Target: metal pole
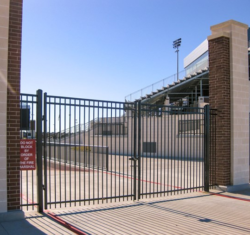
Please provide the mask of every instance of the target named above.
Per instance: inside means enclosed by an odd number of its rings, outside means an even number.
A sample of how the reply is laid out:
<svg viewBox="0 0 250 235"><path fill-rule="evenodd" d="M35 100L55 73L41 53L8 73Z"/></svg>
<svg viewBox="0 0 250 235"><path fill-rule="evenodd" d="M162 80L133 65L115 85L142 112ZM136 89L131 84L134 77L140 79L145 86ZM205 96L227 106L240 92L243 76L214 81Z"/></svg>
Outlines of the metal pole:
<svg viewBox="0 0 250 235"><path fill-rule="evenodd" d="M138 201L140 198L140 190L141 174L141 101L139 101L138 104Z"/></svg>
<svg viewBox="0 0 250 235"><path fill-rule="evenodd" d="M136 147L137 141L136 143L137 138L136 137L137 127L136 123L137 125L137 102L135 102L134 105L134 154L133 159L134 165L133 163L134 167L134 200L136 200L136 195L137 197L136 192Z"/></svg>
<svg viewBox="0 0 250 235"><path fill-rule="evenodd" d="M38 212L41 213L43 212L43 193L42 174L42 90L37 90L37 194L38 208Z"/></svg>
<svg viewBox="0 0 250 235"><path fill-rule="evenodd" d="M209 105L206 105L204 108L204 191L209 192L209 167L210 161L209 163L210 153L210 110Z"/></svg>
<svg viewBox="0 0 250 235"><path fill-rule="evenodd" d="M43 138L44 144L43 143L44 149L44 153L43 151L44 157L44 188L45 192L44 197L44 201L45 205L44 206L46 210L47 208L47 93L44 93L44 120L43 118L44 124L44 140Z"/></svg>
<svg viewBox="0 0 250 235"><path fill-rule="evenodd" d="M177 49L177 81L179 81L179 56L178 51L179 53L178 46Z"/></svg>
<svg viewBox="0 0 250 235"><path fill-rule="evenodd" d="M200 80L200 94L201 98L203 95L202 84L202 80Z"/></svg>
<svg viewBox="0 0 250 235"><path fill-rule="evenodd" d="M197 94L197 86L195 86L195 101L197 102L198 99Z"/></svg>

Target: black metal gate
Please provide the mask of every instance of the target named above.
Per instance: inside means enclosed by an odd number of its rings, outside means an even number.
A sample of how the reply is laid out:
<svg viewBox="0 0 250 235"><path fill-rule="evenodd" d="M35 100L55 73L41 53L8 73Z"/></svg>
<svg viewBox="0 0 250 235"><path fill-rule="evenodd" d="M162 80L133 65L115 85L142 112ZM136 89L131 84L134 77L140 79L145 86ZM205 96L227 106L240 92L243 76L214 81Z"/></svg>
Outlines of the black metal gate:
<svg viewBox="0 0 250 235"><path fill-rule="evenodd" d="M199 108L152 105L137 102L130 103L51 96L44 93L44 101L42 106L42 92L40 89L37 93L36 131L37 147L37 164L36 177L37 192L26 192L26 203L20 206L37 205L39 211L49 208L93 204L130 200L136 200L141 198L165 196L171 194L189 192L200 190L209 190L209 182L215 174L211 171L210 152L214 154L210 144L211 118L209 107ZM32 180L25 180L30 184L34 184L33 175ZM37 198L37 203L32 202Z"/></svg>
<svg viewBox="0 0 250 235"><path fill-rule="evenodd" d="M203 108L189 107L179 107L144 104L139 103L138 112L138 177L139 198L144 198L158 196L165 196L171 194L197 191L198 190L209 190L209 145L209 138L210 134L209 123L209 105Z"/></svg>

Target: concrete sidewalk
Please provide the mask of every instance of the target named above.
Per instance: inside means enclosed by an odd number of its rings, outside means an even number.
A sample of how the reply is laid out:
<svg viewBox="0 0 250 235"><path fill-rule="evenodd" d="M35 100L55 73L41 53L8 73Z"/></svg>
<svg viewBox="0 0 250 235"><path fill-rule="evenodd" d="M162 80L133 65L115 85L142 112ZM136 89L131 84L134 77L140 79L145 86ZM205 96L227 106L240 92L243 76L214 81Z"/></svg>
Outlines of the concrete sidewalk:
<svg viewBox="0 0 250 235"><path fill-rule="evenodd" d="M224 193L217 191L212 192L216 194L211 194L200 192L176 195L163 198L145 199L135 202L117 203L80 207L74 207L52 211L58 219L82 232L81 234L250 234L250 190L246 190L238 193ZM62 234L76 234L67 228L56 222L46 214L41 214L34 212L25 213L26 219L0 223L0 234Z"/></svg>

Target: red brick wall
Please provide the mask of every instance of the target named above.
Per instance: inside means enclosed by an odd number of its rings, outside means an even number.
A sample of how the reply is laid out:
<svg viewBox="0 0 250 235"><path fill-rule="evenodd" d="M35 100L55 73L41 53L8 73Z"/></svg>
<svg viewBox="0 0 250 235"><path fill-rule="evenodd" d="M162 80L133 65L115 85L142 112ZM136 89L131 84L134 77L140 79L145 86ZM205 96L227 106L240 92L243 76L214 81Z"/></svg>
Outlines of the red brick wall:
<svg viewBox="0 0 250 235"><path fill-rule="evenodd" d="M211 142L216 151L216 159L215 164L216 172L212 172L216 175L216 183L219 185L230 185L231 149L231 135L230 112L230 39L227 37L220 37L210 40L209 41L209 98L210 108L217 109L216 128L216 141Z"/></svg>
<svg viewBox="0 0 250 235"><path fill-rule="evenodd" d="M22 0L10 0L9 34L8 55L8 80L7 103L7 198L8 210L13 210L20 209L20 143L20 132L19 134L20 126L20 80L21 58L21 46L22 24Z"/></svg>

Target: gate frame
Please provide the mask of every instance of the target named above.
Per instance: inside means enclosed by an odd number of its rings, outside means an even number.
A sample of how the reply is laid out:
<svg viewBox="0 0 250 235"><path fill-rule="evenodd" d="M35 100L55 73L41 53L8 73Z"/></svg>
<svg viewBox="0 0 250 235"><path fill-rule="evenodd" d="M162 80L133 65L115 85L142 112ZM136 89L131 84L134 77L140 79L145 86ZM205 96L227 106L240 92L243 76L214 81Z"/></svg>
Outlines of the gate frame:
<svg viewBox="0 0 250 235"><path fill-rule="evenodd" d="M42 174L43 176L42 167L42 143L42 124L43 120L42 111L42 97L43 93L42 90L37 90L37 194L38 208L38 212L42 213L43 211L43 188L44 190L43 181Z"/></svg>
<svg viewBox="0 0 250 235"><path fill-rule="evenodd" d="M43 166L47 168L46 156L47 158L47 148L46 150L47 143L45 134L47 130L47 123L46 119L47 111L46 104L47 106L47 93L43 93L43 91L39 89L36 93L37 99L37 139L37 203L37 211L41 213L48 207L46 190L47 186L47 178L45 170L43 176ZM132 157L128 160L133 160L134 170L133 169L134 177L134 184L133 193L134 201L141 199L141 148L141 133L142 129L141 124L141 101L134 101L134 116L133 114L134 121L134 138L133 142L134 148ZM210 166L210 108L208 104L203 108L204 112L204 165L204 191L209 192L209 188L211 184L209 186ZM44 151L41 149L44 145ZM44 98L44 104L42 103ZM44 155L44 161L42 160Z"/></svg>

